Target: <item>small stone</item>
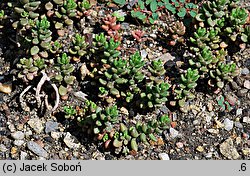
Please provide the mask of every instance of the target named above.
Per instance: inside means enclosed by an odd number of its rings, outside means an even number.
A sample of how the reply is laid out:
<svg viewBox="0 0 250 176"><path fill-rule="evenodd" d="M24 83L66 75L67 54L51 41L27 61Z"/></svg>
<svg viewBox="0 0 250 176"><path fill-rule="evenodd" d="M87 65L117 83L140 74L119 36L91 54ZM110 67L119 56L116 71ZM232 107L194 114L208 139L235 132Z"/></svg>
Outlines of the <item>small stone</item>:
<svg viewBox="0 0 250 176"><path fill-rule="evenodd" d="M48 153L38 144L35 142L31 141L30 140L27 144L28 149L30 150L37 155L45 158L48 157Z"/></svg>
<svg viewBox="0 0 250 176"><path fill-rule="evenodd" d="M87 96L89 96L81 91L77 91L79 92L74 92L73 95L78 99L82 101L85 101Z"/></svg>
<svg viewBox="0 0 250 176"><path fill-rule="evenodd" d="M129 30L130 28L130 27L129 23L128 23L125 22L121 23L121 29L125 30Z"/></svg>
<svg viewBox="0 0 250 176"><path fill-rule="evenodd" d="M250 148L244 148L246 149L242 149L242 151L243 155L248 156L250 153Z"/></svg>
<svg viewBox="0 0 250 176"><path fill-rule="evenodd" d="M161 153L158 155L161 160L170 160L169 155L165 153Z"/></svg>
<svg viewBox="0 0 250 176"><path fill-rule="evenodd" d="M219 132L219 130L217 129L208 129L208 132L214 134L218 134Z"/></svg>
<svg viewBox="0 0 250 176"><path fill-rule="evenodd" d="M12 147L11 150L11 154L14 155L18 152L18 148L16 147Z"/></svg>
<svg viewBox="0 0 250 176"><path fill-rule="evenodd" d="M168 63L168 66L173 66L175 64L174 61L175 57L170 54L171 53L168 53L164 54L155 60L159 60L160 59L164 64L167 63Z"/></svg>
<svg viewBox="0 0 250 176"><path fill-rule="evenodd" d="M246 75L250 74L249 73L249 69L248 68L244 68L241 70L241 74Z"/></svg>
<svg viewBox="0 0 250 176"><path fill-rule="evenodd" d="M250 89L250 81L248 80L247 79L244 83L244 87L248 89Z"/></svg>
<svg viewBox="0 0 250 176"><path fill-rule="evenodd" d="M243 97L247 94L248 90L246 89L241 89L237 92L237 96L242 97Z"/></svg>
<svg viewBox="0 0 250 176"><path fill-rule="evenodd" d="M16 140L19 140L24 139L24 133L20 131L16 131L18 132L11 133L11 137Z"/></svg>
<svg viewBox="0 0 250 176"><path fill-rule="evenodd" d="M242 115L243 110L239 108L239 109L236 110L236 116L238 116Z"/></svg>
<svg viewBox="0 0 250 176"><path fill-rule="evenodd" d="M208 102L207 107L209 112L210 110L210 112L213 111L213 106L212 102Z"/></svg>
<svg viewBox="0 0 250 176"><path fill-rule="evenodd" d="M28 124L29 124L31 128L33 128L34 131L39 134L43 131L44 127L41 120L38 118L33 118L34 119L30 119L28 122Z"/></svg>
<svg viewBox="0 0 250 176"><path fill-rule="evenodd" d="M235 122L235 126L238 128L243 128L243 125L239 122Z"/></svg>
<svg viewBox="0 0 250 176"><path fill-rule="evenodd" d="M21 151L20 154L20 160L25 160L28 154L25 152Z"/></svg>
<svg viewBox="0 0 250 176"><path fill-rule="evenodd" d="M177 121L177 114L175 113L172 114L172 119L173 121Z"/></svg>
<svg viewBox="0 0 250 176"><path fill-rule="evenodd" d="M59 132L53 132L52 130L51 135L51 137L56 140L57 140L61 137L61 133Z"/></svg>
<svg viewBox="0 0 250 176"><path fill-rule="evenodd" d="M223 155L229 159L233 159L235 160L239 158L240 156L235 147L234 148L233 140L230 138L229 138L221 144L220 145L220 151Z"/></svg>
<svg viewBox="0 0 250 176"><path fill-rule="evenodd" d="M196 120L193 121L193 125L199 125L200 123L200 121L196 119Z"/></svg>
<svg viewBox="0 0 250 176"><path fill-rule="evenodd" d="M146 58L148 53L147 52L146 50L142 50L140 51L142 59L145 59Z"/></svg>
<svg viewBox="0 0 250 176"><path fill-rule="evenodd" d="M24 140L16 140L12 143L17 146L22 146L24 144Z"/></svg>
<svg viewBox="0 0 250 176"><path fill-rule="evenodd" d="M208 152L205 156L207 158L212 158L213 153L212 152Z"/></svg>
<svg viewBox="0 0 250 176"><path fill-rule="evenodd" d="M6 152L8 150L6 146L4 144L0 144L0 151L2 152Z"/></svg>
<svg viewBox="0 0 250 176"><path fill-rule="evenodd" d="M196 149L197 151L202 152L204 151L204 148L202 146L198 146Z"/></svg>
<svg viewBox="0 0 250 176"><path fill-rule="evenodd" d="M232 81L231 84L232 89L237 90L239 89L239 87L236 82Z"/></svg>
<svg viewBox="0 0 250 176"><path fill-rule="evenodd" d="M157 35L153 33L152 34L148 35L154 39L158 38L157 37Z"/></svg>
<svg viewBox="0 0 250 176"><path fill-rule="evenodd" d="M12 124L8 124L8 129L9 127L10 132L15 132L16 130L14 124L10 123Z"/></svg>
<svg viewBox="0 0 250 176"><path fill-rule="evenodd" d="M121 107L120 110L122 114L129 115L129 114L128 110L124 107Z"/></svg>
<svg viewBox="0 0 250 176"><path fill-rule="evenodd" d="M179 132L173 128L170 128L170 137L172 138L176 138L179 134Z"/></svg>
<svg viewBox="0 0 250 176"><path fill-rule="evenodd" d="M72 136L69 132L67 132L65 137L64 138L63 142L64 140L64 142L68 147L73 149L77 148L81 147L80 146L79 142L78 144L74 143L74 140Z"/></svg>
<svg viewBox="0 0 250 176"><path fill-rule="evenodd" d="M183 148L183 146L184 146L182 142L177 142L176 145L178 149Z"/></svg>
<svg viewBox="0 0 250 176"><path fill-rule="evenodd" d="M250 124L250 117L245 116L244 118L243 116L243 122L249 124Z"/></svg>
<svg viewBox="0 0 250 176"><path fill-rule="evenodd" d="M162 112L165 114L168 114L169 112L169 110L165 105L161 107L160 110ZM175 114L176 114L177 113L172 113ZM176 116L177 115L175 115L175 116Z"/></svg>
<svg viewBox="0 0 250 176"><path fill-rule="evenodd" d="M236 145L238 145L242 142L241 137L236 137L235 142L236 140Z"/></svg>
<svg viewBox="0 0 250 176"><path fill-rule="evenodd" d="M234 122L233 124L233 121L232 121L227 118L224 120L224 126L225 130L229 131L232 130L233 126Z"/></svg>
<svg viewBox="0 0 250 176"><path fill-rule="evenodd" d="M47 123L46 121L45 129L45 133L48 133L56 130L57 128L58 130L58 123L57 122L49 121Z"/></svg>

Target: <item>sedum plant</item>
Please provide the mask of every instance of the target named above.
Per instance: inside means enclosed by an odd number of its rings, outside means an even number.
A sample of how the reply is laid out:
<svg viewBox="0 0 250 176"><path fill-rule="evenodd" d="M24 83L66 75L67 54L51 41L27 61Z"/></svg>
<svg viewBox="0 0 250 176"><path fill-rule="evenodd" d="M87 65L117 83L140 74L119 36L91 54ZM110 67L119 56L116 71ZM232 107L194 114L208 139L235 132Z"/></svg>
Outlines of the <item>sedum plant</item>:
<svg viewBox="0 0 250 176"><path fill-rule="evenodd" d="M185 74L181 74L180 84L178 86L174 91L176 95L175 98L176 99L178 100L178 104L181 108L182 107L185 105L185 101L188 99L193 99L194 97L194 96L193 92L196 86L197 86L197 82L200 76L199 73L198 69L194 69L188 68L186 73Z"/></svg>
<svg viewBox="0 0 250 176"><path fill-rule="evenodd" d="M85 37L80 35L81 34L76 33L73 38L72 41L72 45L73 45L69 50L70 53L74 55L78 54L76 55L80 56L84 56L86 53L87 44L85 40Z"/></svg>

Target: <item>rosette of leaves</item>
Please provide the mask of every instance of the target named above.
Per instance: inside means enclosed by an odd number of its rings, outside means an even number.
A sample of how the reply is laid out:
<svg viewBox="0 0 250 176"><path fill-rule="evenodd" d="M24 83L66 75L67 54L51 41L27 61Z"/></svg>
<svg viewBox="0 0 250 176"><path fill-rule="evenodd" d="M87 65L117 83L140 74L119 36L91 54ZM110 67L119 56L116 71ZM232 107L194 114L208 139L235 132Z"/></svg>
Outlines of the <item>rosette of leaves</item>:
<svg viewBox="0 0 250 176"><path fill-rule="evenodd" d="M26 40L32 42L33 46L34 45L30 50L31 55L35 55L39 53L40 50L38 46L36 45L38 45L44 49L47 50L50 48L50 44L52 37L52 33L49 28L50 28L50 22L48 21L46 16L44 16L40 19L42 20L36 20L35 25L32 29L32 39L31 39L28 37L26 37Z"/></svg>
<svg viewBox="0 0 250 176"><path fill-rule="evenodd" d="M237 68L235 63L227 63L219 62L217 68L215 70L211 70L209 74L210 74L210 77L215 79L217 87L222 88L224 87L224 81L232 82L234 77L236 77L239 73L239 72L238 68Z"/></svg>
<svg viewBox="0 0 250 176"><path fill-rule="evenodd" d="M74 55L82 56L86 54L87 42L86 44L85 37L80 35L81 34L76 33L72 39L72 45L73 45L69 50L70 53Z"/></svg>
<svg viewBox="0 0 250 176"><path fill-rule="evenodd" d="M220 30L219 28L205 28L199 27L194 33L193 37L190 37L190 42L191 42L196 46L191 46L190 49L197 52L201 50L199 49L203 49L208 46L212 49L218 49L220 46L220 44L222 41L219 34Z"/></svg>
<svg viewBox="0 0 250 176"><path fill-rule="evenodd" d="M245 24L248 17L248 13L246 9L242 8L240 8L238 4L239 0L217 0L213 1L206 1L203 3L201 8L199 12L196 16L196 20L199 22L201 26L218 28L219 34L225 36L227 36L230 40L234 42L238 40L240 40L244 42L246 41L246 37L244 34L244 24ZM218 47L218 44L214 46Z"/></svg>
<svg viewBox="0 0 250 176"><path fill-rule="evenodd" d="M140 108L153 108L160 107L168 100L167 97L169 96L169 92L170 84L166 82L157 83L152 81L153 82L147 83L146 87L146 91L141 93L140 94L141 99L140 102Z"/></svg>
<svg viewBox="0 0 250 176"><path fill-rule="evenodd" d="M213 26L218 26L222 28L225 24L221 22L224 21L229 12L230 2L231 4L232 0L215 0L213 1L205 1L202 6L198 13L195 17L197 21L205 23L206 26L215 27Z"/></svg>
<svg viewBox="0 0 250 176"><path fill-rule="evenodd" d="M62 45L60 40L55 40L57 41L52 41L50 44L50 45L49 49L51 53L56 54L57 53L61 53L62 49Z"/></svg>
<svg viewBox="0 0 250 176"><path fill-rule="evenodd" d="M241 35L241 40L246 43L249 43L250 41L250 25L248 25L244 27L244 31Z"/></svg>
<svg viewBox="0 0 250 176"><path fill-rule="evenodd" d="M39 70L40 70L46 67L46 65L44 59L40 58L38 58L35 60L34 60L31 58L22 58L18 64L17 63L17 68L21 69L19 73L18 74L18 78L20 78L24 80L26 82L33 80L37 75Z"/></svg>
<svg viewBox="0 0 250 176"><path fill-rule="evenodd" d="M64 87L61 83L62 83L63 80L66 84L67 85L71 85L73 84L76 77L71 75L74 70L74 68L73 64L70 63L70 58L66 55L68 54L64 53L60 56L62 57L57 57L57 65L56 65L53 67L54 71L53 75L51 76L54 81L58 82L62 85L59 88L59 94L63 96L64 95L67 93L67 88Z"/></svg>
<svg viewBox="0 0 250 176"><path fill-rule="evenodd" d="M197 82L200 76L199 73L198 69L194 69L188 68L185 74L181 74L180 83L176 89L174 90L176 95L175 98L176 99L178 100L178 103L180 107L183 107L185 104L186 99L193 99L194 97L194 96L193 92L196 86L197 86Z"/></svg>
<svg viewBox="0 0 250 176"><path fill-rule="evenodd" d="M38 12L34 12L40 7L41 1L36 1L24 0L20 0L20 5L18 2L17 6L14 6L14 11L18 14L19 14L20 20L13 23L13 27L16 28L18 27L18 24L22 24L20 25L27 27L25 28L29 28L34 25L33 19L34 19L40 16Z"/></svg>
<svg viewBox="0 0 250 176"><path fill-rule="evenodd" d="M218 59L212 52L208 47L205 47L201 52L197 54L197 59L193 60L194 59L189 59L189 64L192 66L194 66L204 73L206 73L210 70L209 69L215 68L212 66L215 65L218 61Z"/></svg>
<svg viewBox="0 0 250 176"><path fill-rule="evenodd" d="M53 4L49 2L50 5L47 5L46 9L54 12L54 16L58 18L63 20L65 24L70 25L68 26L73 25L74 21L75 20L71 19L77 16L77 9L78 5L76 1L74 0L53 0L53 1L56 5L59 8L53 8Z"/></svg>
<svg viewBox="0 0 250 176"><path fill-rule="evenodd" d="M169 30L171 34L171 38L172 40L170 42L171 45L175 45L177 42L180 43L184 43L184 39L183 35L185 34L186 30L186 28L182 21L176 21L178 22L174 22L170 25Z"/></svg>
<svg viewBox="0 0 250 176"><path fill-rule="evenodd" d="M64 106L63 111L64 109L65 117L65 118L69 118L73 119L77 112L75 108L71 106Z"/></svg>
<svg viewBox="0 0 250 176"><path fill-rule="evenodd" d="M127 103L131 102L133 100L134 96L138 94L140 91L140 87L139 89L138 84L144 79L144 75L141 71L141 70L145 63L142 59L138 51L136 53L130 56L129 60L123 59L122 58L116 59L115 59L112 64L111 62L107 69L103 71L103 75L105 75L99 78L99 82L105 87L100 87L99 90L100 92L99 97L107 97L108 93L117 98L124 98Z"/></svg>
<svg viewBox="0 0 250 176"><path fill-rule="evenodd" d="M153 60L149 66L148 67L149 72L151 73L150 80L157 81L161 81L158 78L162 76L166 73L166 70L165 70L163 62L159 59L160 60Z"/></svg>
<svg viewBox="0 0 250 176"><path fill-rule="evenodd" d="M232 41L236 41L238 38L238 36L241 40L241 41L245 42L244 29L244 24L245 24L248 17L248 13L247 13L246 9L237 7L237 8L232 9L231 13L230 13L228 21L229 20L230 20L228 25L224 30L224 34L228 36Z"/></svg>
<svg viewBox="0 0 250 176"><path fill-rule="evenodd" d="M118 50L117 50L120 44L120 43L118 40L116 43L112 37L108 42L104 33L102 33L100 34L95 35L95 41L93 42L94 48L90 50L95 54L100 53L101 55L101 62L105 63L109 62L112 63L114 58L116 58L122 53Z"/></svg>

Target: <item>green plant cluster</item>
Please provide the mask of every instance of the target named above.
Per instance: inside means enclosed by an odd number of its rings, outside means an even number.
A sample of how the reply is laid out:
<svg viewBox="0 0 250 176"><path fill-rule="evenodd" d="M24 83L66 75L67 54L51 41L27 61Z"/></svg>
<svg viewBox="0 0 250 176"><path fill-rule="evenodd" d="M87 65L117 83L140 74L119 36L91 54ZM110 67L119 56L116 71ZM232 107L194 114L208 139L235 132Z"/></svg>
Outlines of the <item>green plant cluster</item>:
<svg viewBox="0 0 250 176"><path fill-rule="evenodd" d="M178 86L179 87L175 89L175 99L179 100L178 101L179 106L181 107L185 106L185 103L187 99L192 99L195 97L193 93L196 86L197 86L197 82L200 76L199 73L200 72L196 69L194 69L188 68L186 73L185 74L181 74L180 83Z"/></svg>
<svg viewBox="0 0 250 176"><path fill-rule="evenodd" d="M152 24L156 23L154 22L159 19L159 12L164 12L162 11L166 10L170 12L178 17L183 19L185 16L189 16L194 17L196 14L196 10L198 6L192 3L185 0L159 0L161 1L153 0L145 0L147 1L138 0L137 4L135 5L135 9L131 11L131 16L137 18L145 23L148 22Z"/></svg>
<svg viewBox="0 0 250 176"><path fill-rule="evenodd" d="M226 81L232 81L234 77L238 75L238 69L233 61L229 62L226 62L226 57L228 54L227 48L247 42L249 35L248 31L248 27L245 26L248 15L247 10L238 6L239 0L216 0L214 1L206 1L204 2L195 18L198 22L198 26L190 39L192 46L189 47L191 51L195 52L195 56L189 59L189 65L198 69L202 79L203 78L208 79L209 85L218 87L219 88L223 88Z"/></svg>
<svg viewBox="0 0 250 176"><path fill-rule="evenodd" d="M100 84L98 97L105 99L108 103L113 103L114 99L128 103L134 102L136 99L136 105L141 108L145 108L147 107L151 108L159 106L165 103L169 94L168 89L170 88L170 84L166 82L162 81L165 71L163 64L161 60L156 60L152 61L150 65L146 68L144 68L145 63L138 52L135 53L128 58L119 58L120 51L116 50L119 45L119 42L114 42L112 38L108 43L105 37L103 33L96 36L95 39L96 52L101 52L97 59L103 63L98 70L94 71L97 73L95 77L98 78ZM144 71L151 75L149 80L146 80Z"/></svg>
<svg viewBox="0 0 250 176"><path fill-rule="evenodd" d="M41 1L21 0L16 3L12 3L12 7L14 12L14 19L13 27L21 37L20 37L22 45L21 46L23 50L29 53L29 56L26 56L19 61L17 67L20 71L17 76L27 82L33 80L37 75L38 77L40 71L44 71L48 74L52 81L58 85L60 95L64 95L68 92L68 88L73 84L76 77L71 75L75 68L71 59L76 57L78 61L87 53L88 47L85 36L80 33L74 26L72 30L73 35L67 32L67 26L64 27L64 24L72 19L73 22L76 18L75 15L83 12L91 7L88 1L61 0ZM67 37L67 45L65 40ZM43 14L45 10L47 13ZM61 18L57 17L61 15Z"/></svg>
<svg viewBox="0 0 250 176"><path fill-rule="evenodd" d="M87 35L81 20L85 20L91 11L87 10L92 8L89 0L48 0L44 1L20 0L13 4L13 26L19 38L20 48L23 52L17 65L18 71L18 77L27 82L35 83L34 79L42 70L59 89L59 94L64 98L70 95L70 90L81 86L82 91L89 91L88 98L77 110L74 105L65 106L62 110L67 118L78 121L81 126L91 135L95 135L96 139L103 143L106 148L114 147L117 152L126 154L132 150L137 152L139 141L147 144L158 141L160 133L169 128L170 121L168 114L150 115L152 111L158 109L167 104L169 99L177 101L180 107L185 106L187 101L195 97L195 90L201 79L208 80L208 84L217 88L223 88L226 81L231 81L239 73L236 63L226 61L230 45L250 42L250 27L246 23L247 18L245 9L239 8L236 0L225 0L205 1L198 11L195 10L198 6L183 0L156 0L136 1L131 15L145 22L154 23L159 17L159 13L164 13L166 9L179 17L177 21L168 26L169 40L172 46L176 43L184 44L187 40L187 46L193 54L185 63L185 70L180 65L180 78L175 79L166 76L165 63L160 59L142 58L139 51L129 54L122 54L121 49L123 40L117 40L111 35L106 36L103 32L90 31ZM196 24L195 31L190 30L186 33L187 28L183 20L190 15L195 17L190 25ZM111 14L123 22L125 14L119 12ZM83 63L86 67L84 71L89 73L84 76L79 73L79 68ZM148 113L147 115L141 115L137 118L129 111ZM113 0L119 5L126 5L127 1ZM75 80L81 76L82 80L74 87ZM5 16L4 11L0 11L0 20ZM184 39L191 31L192 36L188 40ZM220 99L221 106L227 104Z"/></svg>
<svg viewBox="0 0 250 176"><path fill-rule="evenodd" d="M131 150L138 151L138 142L142 142L148 145L150 141L157 142L158 140L157 136L165 130L169 128L170 122L168 115L162 115L157 118L143 122L139 121L135 124L124 124L122 115L120 111L116 105L111 105L103 109L91 101L87 100L84 107L82 116L77 117L79 123L90 133L95 135L97 140L101 141L104 144L105 148L109 148L114 147L117 151L115 152L119 153L128 154ZM68 111L66 114L69 115ZM68 110L68 107L65 108Z"/></svg>

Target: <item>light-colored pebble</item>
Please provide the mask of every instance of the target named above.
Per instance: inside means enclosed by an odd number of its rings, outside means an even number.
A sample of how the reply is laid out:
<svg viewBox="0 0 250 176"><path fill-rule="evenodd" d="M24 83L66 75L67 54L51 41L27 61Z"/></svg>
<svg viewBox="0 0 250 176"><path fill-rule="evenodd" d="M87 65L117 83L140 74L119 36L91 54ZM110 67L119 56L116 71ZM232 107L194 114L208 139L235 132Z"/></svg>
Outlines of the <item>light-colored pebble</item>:
<svg viewBox="0 0 250 176"><path fill-rule="evenodd" d="M24 144L24 140L16 140L12 143L17 146L22 146Z"/></svg>
<svg viewBox="0 0 250 176"><path fill-rule="evenodd" d="M27 146L29 150L30 150L37 155L45 158L49 156L48 155L47 151L46 151L39 145L35 142L33 141L29 141L28 143L27 141Z"/></svg>
<svg viewBox="0 0 250 176"><path fill-rule="evenodd" d="M232 130L233 128L234 122L227 118L224 120L224 129L228 131Z"/></svg>
<svg viewBox="0 0 250 176"><path fill-rule="evenodd" d="M169 155L165 153L160 153L159 156L160 159L163 160L170 160Z"/></svg>
<svg viewBox="0 0 250 176"><path fill-rule="evenodd" d="M250 89L250 81L248 80L247 79L244 83L244 87L248 89Z"/></svg>
<svg viewBox="0 0 250 176"><path fill-rule="evenodd" d="M20 140L24 139L24 135L25 136L23 132L19 131L15 131L17 132L11 133L11 137L16 140Z"/></svg>
<svg viewBox="0 0 250 176"><path fill-rule="evenodd" d="M230 138L229 138L221 144L220 145L220 151L226 158L230 159L234 159L234 160L239 158L240 156L235 147L234 148L233 140Z"/></svg>
<svg viewBox="0 0 250 176"><path fill-rule="evenodd" d="M173 128L170 128L170 137L172 138L176 138L179 134L179 132Z"/></svg>
<svg viewBox="0 0 250 176"><path fill-rule="evenodd" d="M33 130L37 133L39 134L43 131L44 127L42 121L38 118L32 118L34 119L30 119L28 122L28 123Z"/></svg>
<svg viewBox="0 0 250 176"><path fill-rule="evenodd" d="M74 143L74 139L73 139L71 134L68 132L67 131L65 138L64 136L64 140L63 140L66 145L70 148L74 149L75 148L79 148L80 146L79 142L78 144Z"/></svg>

